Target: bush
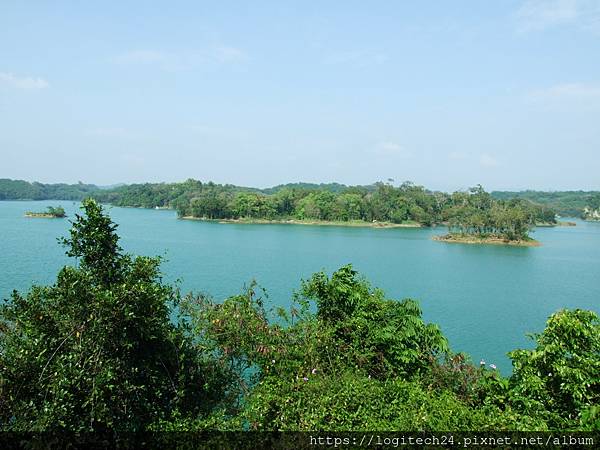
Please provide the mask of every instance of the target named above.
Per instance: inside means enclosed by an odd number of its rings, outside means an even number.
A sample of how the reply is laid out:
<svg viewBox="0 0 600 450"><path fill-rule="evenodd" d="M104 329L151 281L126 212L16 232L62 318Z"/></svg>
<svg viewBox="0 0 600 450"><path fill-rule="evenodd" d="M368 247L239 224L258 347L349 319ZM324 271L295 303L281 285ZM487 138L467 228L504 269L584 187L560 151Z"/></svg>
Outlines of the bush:
<svg viewBox="0 0 600 450"><path fill-rule="evenodd" d="M527 414L546 416L550 426L558 429L575 428L579 426L592 429L600 429L600 417L597 406L600 402L600 322L598 316L593 311L573 310L562 310L552 315L547 322L546 329L539 335L534 336L537 346L532 350L517 350L510 353L514 367L511 379L511 403Z"/></svg>

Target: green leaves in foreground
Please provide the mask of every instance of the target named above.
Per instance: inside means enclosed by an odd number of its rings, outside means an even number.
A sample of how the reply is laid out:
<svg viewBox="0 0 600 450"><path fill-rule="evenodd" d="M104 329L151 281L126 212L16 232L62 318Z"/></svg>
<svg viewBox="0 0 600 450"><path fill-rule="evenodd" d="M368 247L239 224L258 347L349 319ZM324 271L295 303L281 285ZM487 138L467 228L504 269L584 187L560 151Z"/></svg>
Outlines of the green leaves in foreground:
<svg viewBox="0 0 600 450"><path fill-rule="evenodd" d="M95 201L86 201L83 206L85 213L74 221L70 239L64 240L70 255L80 258L80 267L66 267L61 270L54 285L45 287L35 286L25 296L16 292L0 309L0 407L0 429L35 430L62 428L73 430L99 430L106 429L141 430L158 419L168 417L175 411L196 417L226 398L224 390L228 379L226 370L218 362L195 350L184 324L175 324L171 321L169 304L177 298L171 287L161 282L158 258L136 257L121 254L114 225Z"/></svg>
<svg viewBox="0 0 600 450"><path fill-rule="evenodd" d="M545 415L551 423L558 427L571 427L579 421L583 428L600 430L600 320L594 312L579 310L570 311L563 310L549 317L545 331L536 337L536 348L532 350L517 350L510 353L514 367L511 383L513 387L511 394L513 403L518 404L529 414Z"/></svg>

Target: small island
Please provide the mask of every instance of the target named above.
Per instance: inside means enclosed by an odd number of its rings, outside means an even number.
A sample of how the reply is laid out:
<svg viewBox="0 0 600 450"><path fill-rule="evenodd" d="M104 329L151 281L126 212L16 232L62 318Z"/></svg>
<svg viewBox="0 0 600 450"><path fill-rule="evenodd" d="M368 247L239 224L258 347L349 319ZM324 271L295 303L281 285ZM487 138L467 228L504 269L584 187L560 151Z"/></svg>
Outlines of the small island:
<svg viewBox="0 0 600 450"><path fill-rule="evenodd" d="M507 201L495 200L480 185L467 191L453 194L451 200L453 204L448 210L448 219L445 223L448 227L448 233L440 236L434 236L433 240L451 243L525 246L529 247L542 245L528 235L531 229L539 223L543 223L547 226L557 226L555 214L551 210L545 211L541 214L533 214L528 204L518 199L514 199Z"/></svg>
<svg viewBox="0 0 600 450"><path fill-rule="evenodd" d="M485 235L455 234L449 234L438 236L434 236L433 240L450 243L473 244L504 245L530 247L536 247L541 245L541 243L531 238L520 240L511 240L501 236L489 235Z"/></svg>
<svg viewBox="0 0 600 450"><path fill-rule="evenodd" d="M65 209L60 206L55 207L49 206L46 211L38 212L27 211L25 214L25 217L34 218L62 218L66 217Z"/></svg>

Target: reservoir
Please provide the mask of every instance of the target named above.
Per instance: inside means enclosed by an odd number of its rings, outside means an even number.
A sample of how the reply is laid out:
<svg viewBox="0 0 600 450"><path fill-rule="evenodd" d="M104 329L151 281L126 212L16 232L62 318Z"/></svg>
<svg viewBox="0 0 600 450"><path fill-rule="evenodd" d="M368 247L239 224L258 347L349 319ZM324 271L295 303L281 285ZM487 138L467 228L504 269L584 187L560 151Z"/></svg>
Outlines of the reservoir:
<svg viewBox="0 0 600 450"><path fill-rule="evenodd" d="M293 292L299 288L301 280L320 270L330 273L349 262L375 286L383 289L390 299L414 298L420 302L425 320L437 323L448 338L452 349L468 353L476 363L481 359L497 365L505 374L512 368L505 353L517 348L532 347L525 334L541 332L549 315L562 308L600 310L600 223L578 221L575 227L537 228L531 235L542 243L542 247L524 247L452 244L433 241L432 236L445 233L445 228L403 228L381 229L331 226L223 224L211 222L178 220L174 211L105 207L117 226L121 246L129 253L152 256L159 255L165 258L162 268L167 281L179 284L183 292L191 291L207 293L219 300L238 293L254 278L268 293L267 306L290 306ZM6 299L14 288L25 293L33 283L52 284L60 267L76 262L66 257L56 238L65 235L70 227L69 219L24 218L25 211L42 211L48 206L63 206L70 219L78 209L79 203L65 201L0 201L0 298Z"/></svg>

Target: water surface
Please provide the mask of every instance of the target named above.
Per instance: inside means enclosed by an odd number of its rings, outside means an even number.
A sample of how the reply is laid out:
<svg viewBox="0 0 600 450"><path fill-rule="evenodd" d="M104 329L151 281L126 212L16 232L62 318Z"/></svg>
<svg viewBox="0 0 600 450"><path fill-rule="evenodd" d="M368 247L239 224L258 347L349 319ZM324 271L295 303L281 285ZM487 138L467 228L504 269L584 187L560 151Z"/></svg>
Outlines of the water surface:
<svg viewBox="0 0 600 450"><path fill-rule="evenodd" d="M178 220L173 211L108 207L111 217L117 223L122 245L126 251L137 254L166 256L163 268L167 281L180 280L181 289L206 292L220 299L237 293L254 278L268 291L270 305L289 305L293 291L299 287L300 280L319 270L332 271L350 262L375 285L384 289L390 298L412 297L420 301L426 320L438 323L455 351L467 351L475 361L483 360L498 365L505 373L511 369L506 352L519 347L529 346L526 333L541 331L548 316L560 308L600 309L600 223L577 222L577 227L538 228L533 236L542 242L542 247L513 247L453 244L432 241L430 236L443 233L444 229L382 229L322 226L224 224ZM0 202L0 298L7 298L13 288L25 292L32 283L52 283L60 266L74 262L66 257L55 238L66 234L70 223L65 219L24 218L23 213L28 210L40 211L51 205L62 205L71 217L78 207L77 203L52 201L34 202L5 202Z"/></svg>

